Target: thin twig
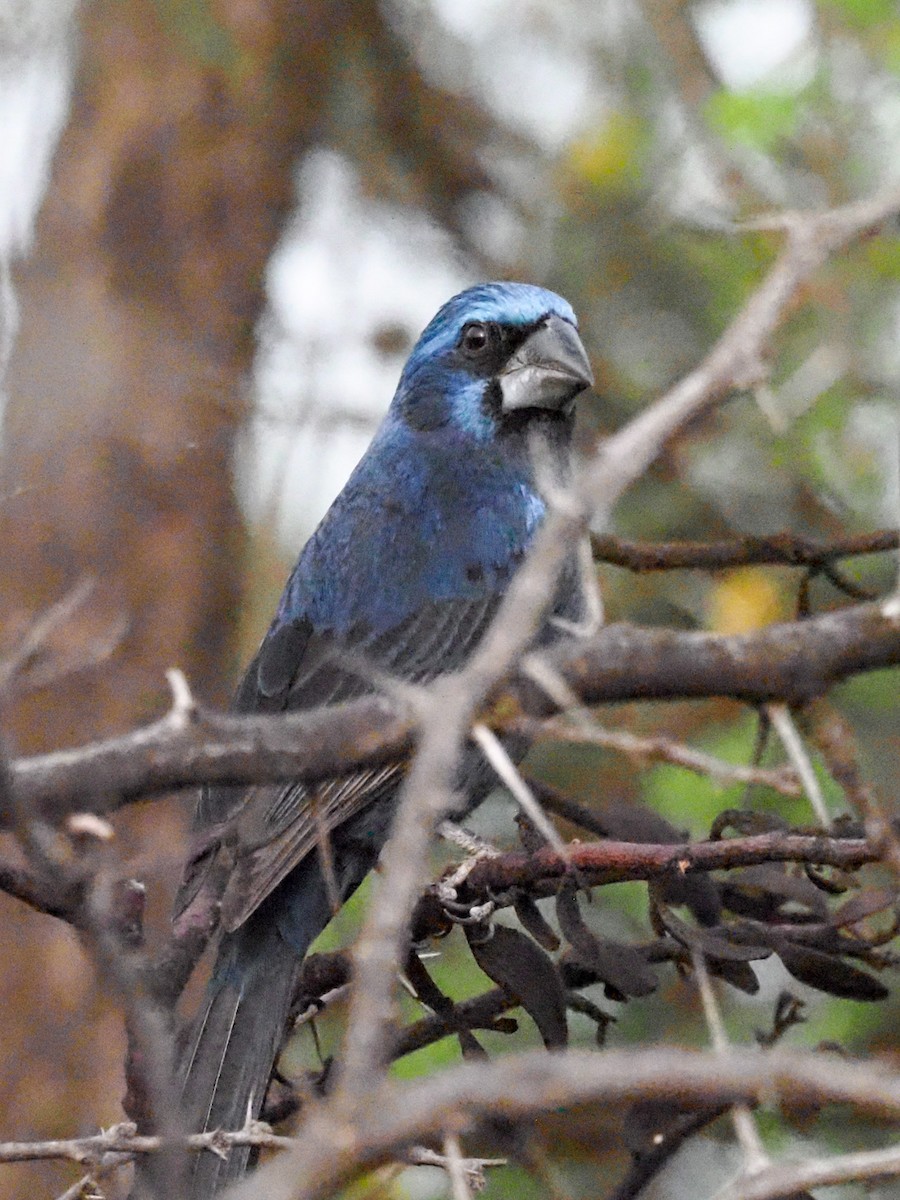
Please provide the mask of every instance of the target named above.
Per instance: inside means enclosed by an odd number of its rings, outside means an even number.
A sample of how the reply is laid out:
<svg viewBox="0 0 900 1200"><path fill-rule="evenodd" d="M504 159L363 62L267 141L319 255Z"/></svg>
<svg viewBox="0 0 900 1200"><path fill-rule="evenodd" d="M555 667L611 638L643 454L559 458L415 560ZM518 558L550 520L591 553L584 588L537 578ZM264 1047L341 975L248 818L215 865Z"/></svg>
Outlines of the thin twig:
<svg viewBox="0 0 900 1200"><path fill-rule="evenodd" d="M479 745L486 759L526 815L547 842L563 857L567 857L567 847L556 829L547 817L527 783L495 734L480 722L472 727L472 739Z"/></svg>
<svg viewBox="0 0 900 1200"><path fill-rule="evenodd" d="M702 950L693 948L692 959L695 976L712 1045L716 1054L723 1055L728 1053L730 1046L724 1024ZM734 1129L743 1152L745 1172L751 1176L769 1164L770 1160L764 1148L752 1114L748 1106L742 1103L733 1106L731 1113Z"/></svg>
<svg viewBox="0 0 900 1200"><path fill-rule="evenodd" d="M830 827L831 820L822 790L810 757L787 707L781 704L770 704L767 708L768 716L781 741L790 760L802 782L804 791L819 822L825 830Z"/></svg>
<svg viewBox="0 0 900 1200"><path fill-rule="evenodd" d="M62 1159L84 1164L98 1162L107 1154L152 1154L175 1148L197 1151L205 1150L219 1152L238 1146L250 1146L272 1149L285 1149L293 1144L293 1139L277 1135L261 1123L257 1122L242 1130L229 1132L217 1130L174 1138L138 1134L132 1123L122 1123L96 1134L80 1138L27 1142L0 1142L0 1162L8 1163L52 1159Z"/></svg>
<svg viewBox="0 0 900 1200"><path fill-rule="evenodd" d="M472 1195L465 1169L459 1138L454 1134L446 1134L444 1138L444 1152L446 1160L446 1168L450 1181L453 1200L472 1200Z"/></svg>
<svg viewBox="0 0 900 1200"><path fill-rule="evenodd" d="M655 761L667 763L706 777L723 786L740 783L767 787L789 797L800 796L802 788L793 768L761 768L731 763L663 736L655 735L637 735L625 730L611 730L595 722L588 729L579 723L573 727L566 716L542 722L524 718L515 728L534 737L577 744L594 745L619 752L640 761Z"/></svg>

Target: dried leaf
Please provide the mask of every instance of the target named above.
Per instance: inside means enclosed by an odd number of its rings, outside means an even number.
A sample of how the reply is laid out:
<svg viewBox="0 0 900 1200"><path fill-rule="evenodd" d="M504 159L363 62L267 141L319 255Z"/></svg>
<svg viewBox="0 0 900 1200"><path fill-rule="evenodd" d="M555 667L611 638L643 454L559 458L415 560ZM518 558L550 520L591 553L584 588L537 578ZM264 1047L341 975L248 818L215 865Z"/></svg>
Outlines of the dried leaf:
<svg viewBox="0 0 900 1200"><path fill-rule="evenodd" d="M883 983L871 975L837 957L779 938L775 948L785 967L794 978L818 990L840 998L862 1001L878 1001L886 998L890 993Z"/></svg>
<svg viewBox="0 0 900 1200"><path fill-rule="evenodd" d="M571 945L577 959L594 972L607 986L622 996L644 996L653 992L657 985L656 977L643 954L632 946L598 937L583 921L574 887L566 886L560 891L556 901L557 916L563 933Z"/></svg>
<svg viewBox="0 0 900 1200"><path fill-rule="evenodd" d="M566 997L560 975L554 963L537 944L520 931L499 924L493 926L491 936L481 940L467 930L471 951L480 969L497 984L518 1000L535 1022L547 1049L567 1045Z"/></svg>
<svg viewBox="0 0 900 1200"><path fill-rule="evenodd" d="M898 898L895 890L884 888L871 888L856 895L837 908L831 915L831 924L838 928L852 925L893 906Z"/></svg>
<svg viewBox="0 0 900 1200"><path fill-rule="evenodd" d="M730 809L722 812L714 821L710 833L710 840L720 840L727 829L740 835L749 836L779 831L786 831L789 827L788 823L775 814L754 812L740 809Z"/></svg>
<svg viewBox="0 0 900 1200"><path fill-rule="evenodd" d="M722 903L718 884L707 873L692 871L684 873L674 869L653 884L653 890L655 897L669 905L684 905L701 925L710 926L718 924L721 918Z"/></svg>
<svg viewBox="0 0 900 1200"><path fill-rule="evenodd" d="M722 979L737 989L749 995L754 995L758 993L760 987L758 978L749 963L714 960L708 960L707 967L711 974Z"/></svg>
<svg viewBox="0 0 900 1200"><path fill-rule="evenodd" d="M640 804L606 804L598 814L598 818L602 823L605 835L612 839L629 842L652 844L678 844L687 840L687 835L677 829L657 812Z"/></svg>
<svg viewBox="0 0 900 1200"><path fill-rule="evenodd" d="M775 912L785 903L794 903L804 906L815 916L821 919L828 915L827 904L820 890L805 876L788 872L782 864L760 864L732 873L728 886L740 888L743 892L755 893L759 896L771 898L775 903L771 910Z"/></svg>
<svg viewBox="0 0 900 1200"><path fill-rule="evenodd" d="M771 947L762 944L738 943L728 940L726 928L721 927L716 931L689 925L666 908L659 907L659 916L666 930L680 943L692 949L700 950L710 962L728 962L743 963L768 957L771 953Z"/></svg>
<svg viewBox="0 0 900 1200"><path fill-rule="evenodd" d="M516 914L520 922L525 929L541 947L548 951L555 951L559 949L560 940L555 932L543 916L533 898L524 892L517 892L514 897L513 903Z"/></svg>
<svg viewBox="0 0 900 1200"><path fill-rule="evenodd" d="M805 863L804 868L805 874L818 889L829 895L842 895L854 886L854 880L850 874L829 867L819 868L810 863Z"/></svg>
<svg viewBox="0 0 900 1200"><path fill-rule="evenodd" d="M681 1140L688 1132L694 1132L703 1125L715 1119L727 1110L726 1106L692 1106L667 1099L638 1101L628 1107L625 1111L623 1125L623 1139L626 1146L636 1158L642 1157L674 1138Z"/></svg>

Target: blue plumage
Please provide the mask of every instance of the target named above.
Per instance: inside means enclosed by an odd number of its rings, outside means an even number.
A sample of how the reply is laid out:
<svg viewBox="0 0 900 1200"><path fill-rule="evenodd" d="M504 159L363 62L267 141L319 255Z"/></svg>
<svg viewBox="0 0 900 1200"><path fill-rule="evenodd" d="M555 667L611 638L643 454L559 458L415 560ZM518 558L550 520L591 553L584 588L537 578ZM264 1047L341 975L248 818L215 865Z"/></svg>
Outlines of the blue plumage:
<svg viewBox="0 0 900 1200"><path fill-rule="evenodd" d="M301 555L283 595L276 620L283 622L305 613L315 625L344 634L360 619L381 631L400 621L428 600L475 596L492 587L504 586L545 511L534 484L526 445L521 437L498 438L497 422L484 402L486 379L454 355L463 327L474 322L503 322L525 332L552 314L576 328L576 318L567 301L545 289L526 284L488 284L472 288L448 301L424 330L405 365L391 407L370 448Z"/></svg>
<svg viewBox="0 0 900 1200"><path fill-rule="evenodd" d="M302 553L282 595L275 618L236 695L239 711L278 711L346 700L371 688L357 667L360 657L407 680L424 681L461 666L487 627L545 512L531 467L530 438L540 432L553 453L565 460L571 431L573 399L593 381L571 308L561 297L530 284L496 283L474 287L448 301L424 330L404 367L392 404L370 447ZM196 1020L185 1063L184 1103L195 1128L237 1127L259 1112L284 1029L294 970L332 913L317 848L323 824L329 831L332 868L342 900L351 893L374 863L387 833L403 765L394 764L352 773L311 790L302 785L204 789L195 818L201 849L188 866L177 907L189 907L212 862L225 855L231 870L222 903L223 939L203 1010ZM193 1169L191 1195L210 1197L245 1169L247 1154L234 1150L227 1164L211 1155L201 1155ZM460 778L470 808L481 799L488 776L471 763ZM553 607L559 615L578 616L579 598L571 577L564 581Z"/></svg>

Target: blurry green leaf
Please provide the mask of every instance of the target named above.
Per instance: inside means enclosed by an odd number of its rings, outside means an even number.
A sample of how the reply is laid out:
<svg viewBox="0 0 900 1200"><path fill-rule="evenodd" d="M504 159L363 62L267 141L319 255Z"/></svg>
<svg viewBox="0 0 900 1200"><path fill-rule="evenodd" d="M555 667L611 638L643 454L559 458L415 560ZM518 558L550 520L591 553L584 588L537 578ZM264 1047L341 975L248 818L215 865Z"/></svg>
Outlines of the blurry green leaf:
<svg viewBox="0 0 900 1200"><path fill-rule="evenodd" d="M888 22L897 17L897 8L895 0L821 0L822 6L837 13L850 28L861 31L871 29L880 24Z"/></svg>
<svg viewBox="0 0 900 1200"><path fill-rule="evenodd" d="M712 126L730 143L747 145L761 151L771 150L779 141L792 135L795 130L800 107L796 94L761 91L732 92L723 89L711 96L706 105L706 115Z"/></svg>
<svg viewBox="0 0 900 1200"><path fill-rule="evenodd" d="M894 281L900 279L900 240L895 236L879 236L867 240L861 247L861 257L866 270L865 281L868 286L877 278ZM898 22L895 39L897 59L896 68L900 71L900 22Z"/></svg>
<svg viewBox="0 0 900 1200"><path fill-rule="evenodd" d="M879 59L888 70L900 74L900 21L894 21L891 25L885 28L878 40L876 51Z"/></svg>
<svg viewBox="0 0 900 1200"><path fill-rule="evenodd" d="M897 710L898 682L896 669L885 669L852 677L841 684L839 694L844 705L859 716L871 719L872 714L895 714Z"/></svg>

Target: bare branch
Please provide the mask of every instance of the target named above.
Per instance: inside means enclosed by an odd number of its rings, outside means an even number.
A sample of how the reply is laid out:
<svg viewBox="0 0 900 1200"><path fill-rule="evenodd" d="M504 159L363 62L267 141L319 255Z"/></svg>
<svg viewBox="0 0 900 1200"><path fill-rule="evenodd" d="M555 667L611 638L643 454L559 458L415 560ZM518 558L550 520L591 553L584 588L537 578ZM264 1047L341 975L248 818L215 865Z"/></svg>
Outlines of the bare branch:
<svg viewBox="0 0 900 1200"><path fill-rule="evenodd" d="M174 710L158 721L125 735L82 747L14 761L9 766L17 797L32 812L47 806L61 812L93 806L103 812L148 794L209 782L244 784L300 779L311 782L357 767L404 757L412 748L417 715L385 697L372 697L297 714L258 716L219 714L200 709L188 723ZM610 625L588 640L564 640L544 657L584 704L599 704L638 699L675 699L725 696L753 703L783 702L797 707L825 693L830 686L858 672L900 665L900 609L894 617L884 604L865 604L736 636ZM495 732L513 731L521 718L547 718L549 705L543 691L522 680L498 697L482 718Z"/></svg>
<svg viewBox="0 0 900 1200"><path fill-rule="evenodd" d="M591 545L595 560L638 573L677 570L700 570L715 571L746 566L777 565L819 569L841 558L885 552L900 548L900 530L880 530L872 533L822 540L786 532L765 536L744 536L716 542L689 542L645 543L632 541L609 534L591 534Z"/></svg>
<svg viewBox="0 0 900 1200"><path fill-rule="evenodd" d="M801 1191L836 1184L854 1182L860 1183L894 1178L900 1175L900 1149L893 1147L799 1161L772 1164L751 1178L741 1179L725 1189L717 1200L774 1200L779 1197L790 1197Z"/></svg>
<svg viewBox="0 0 900 1200"><path fill-rule="evenodd" d="M613 730L594 722L588 727L572 724L567 715L545 721L524 717L513 725L513 729L533 739L542 738L567 743L598 746L617 751L639 762L663 762L708 777L722 786L738 783L768 787L786 796L795 797L801 795L801 787L795 772L789 767L763 768L734 764L660 735L638 735L626 730Z"/></svg>
<svg viewBox="0 0 900 1200"><path fill-rule="evenodd" d="M653 844L607 841L568 844L565 858L546 846L530 854L515 852L482 858L475 862L466 879L467 889L476 894L492 894L497 898L512 888L526 888L535 895L554 893L561 878L574 869L591 885L660 878L671 872L723 870L769 862L807 862L851 869L879 860L876 844L863 839L785 833L780 831L746 837L677 844Z"/></svg>
<svg viewBox="0 0 900 1200"><path fill-rule="evenodd" d="M509 1122L528 1122L544 1112L598 1102L609 1108L641 1100L669 1100L689 1107L741 1103L773 1105L848 1103L874 1116L896 1119L900 1113L900 1076L879 1063L854 1063L833 1055L779 1051L763 1053L732 1050L721 1055L655 1047L646 1049L631 1048L619 1051L585 1051L535 1052L496 1059L489 1063L466 1063L434 1077L406 1084L386 1083L355 1112L353 1136L337 1140L330 1108L322 1105L311 1115L289 1156L259 1168L255 1176L235 1189L234 1200L247 1200L263 1194L270 1200L316 1200L330 1194L357 1173L397 1156L404 1146L426 1141L448 1129L461 1133L493 1119L499 1111Z"/></svg>
<svg viewBox="0 0 900 1200"><path fill-rule="evenodd" d="M232 1132L216 1131L189 1135L180 1139L168 1139L158 1136L139 1135L134 1124L122 1123L100 1133L82 1138L29 1142L0 1142L0 1162L8 1163L44 1159L64 1159L84 1164L100 1163L104 1156L111 1154L133 1155L154 1153L171 1149L175 1146L190 1150L209 1150L218 1153L235 1146L254 1146L275 1149L287 1149L294 1144L293 1139L276 1135L268 1128L257 1122L246 1129Z"/></svg>

